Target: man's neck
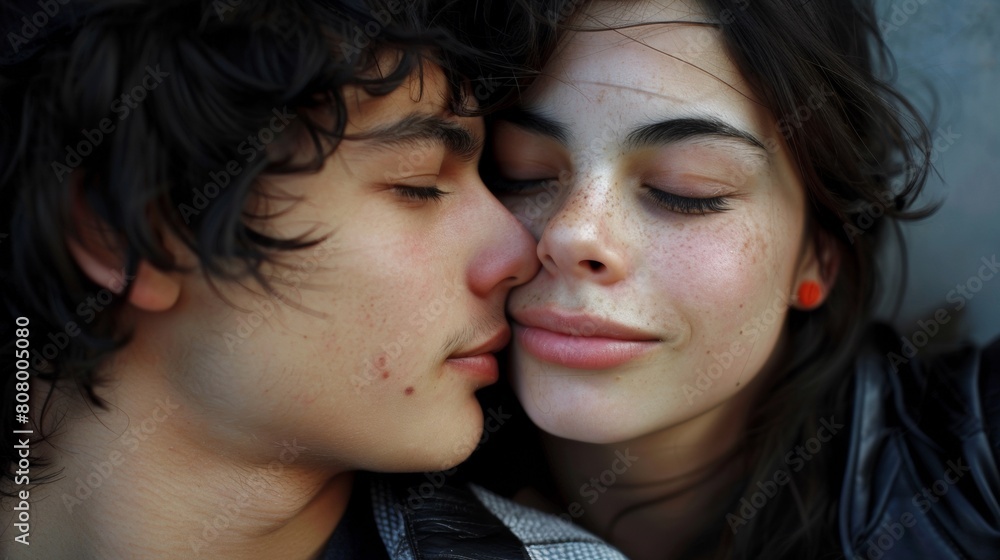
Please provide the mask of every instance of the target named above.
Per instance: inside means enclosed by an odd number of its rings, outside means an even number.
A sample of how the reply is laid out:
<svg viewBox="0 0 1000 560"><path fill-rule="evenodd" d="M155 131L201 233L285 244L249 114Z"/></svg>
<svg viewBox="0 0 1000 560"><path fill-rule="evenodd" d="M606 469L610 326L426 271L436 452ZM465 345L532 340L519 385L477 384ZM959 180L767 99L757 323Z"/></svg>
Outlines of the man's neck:
<svg viewBox="0 0 1000 560"><path fill-rule="evenodd" d="M59 471L59 479L39 485L31 492L33 530L30 557L61 558L153 558L201 556L222 559L312 559L318 555L345 512L354 476L351 471L330 472L301 457L306 448L296 441L274 442L273 458L248 458L209 438L178 401L170 396L144 398L141 394L106 410L71 407L50 442L36 445L38 455L53 458L51 472ZM56 398L53 408L57 409L67 397ZM19 551L12 545L7 546L12 555Z"/></svg>

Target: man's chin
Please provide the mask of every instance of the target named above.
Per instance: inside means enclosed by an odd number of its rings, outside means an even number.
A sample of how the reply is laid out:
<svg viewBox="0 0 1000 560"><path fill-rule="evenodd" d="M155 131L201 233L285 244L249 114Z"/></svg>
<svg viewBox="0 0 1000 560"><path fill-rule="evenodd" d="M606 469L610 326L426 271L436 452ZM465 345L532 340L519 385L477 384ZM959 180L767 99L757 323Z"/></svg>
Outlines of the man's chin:
<svg viewBox="0 0 1000 560"><path fill-rule="evenodd" d="M464 462L478 447L482 438L483 428L483 418L481 408L474 397L470 396L469 407L460 411L452 409L452 413L432 420L426 423L427 427L412 435L412 440L399 447L403 454L394 454L399 460L399 468L387 469L402 472L424 472L448 470Z"/></svg>

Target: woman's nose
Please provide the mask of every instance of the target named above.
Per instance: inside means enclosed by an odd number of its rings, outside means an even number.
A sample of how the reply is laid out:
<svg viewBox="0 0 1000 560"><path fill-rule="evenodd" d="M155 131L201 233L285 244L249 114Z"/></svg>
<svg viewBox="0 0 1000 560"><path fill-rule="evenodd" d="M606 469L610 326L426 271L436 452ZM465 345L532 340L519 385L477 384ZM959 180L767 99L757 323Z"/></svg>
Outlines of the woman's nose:
<svg viewBox="0 0 1000 560"><path fill-rule="evenodd" d="M628 271L628 260L620 234L626 224L622 223L625 219L621 210L622 205L608 178L574 183L561 205L547 222L542 232L537 248L539 260L550 273L565 275L581 280L607 284L612 284L626 278Z"/></svg>

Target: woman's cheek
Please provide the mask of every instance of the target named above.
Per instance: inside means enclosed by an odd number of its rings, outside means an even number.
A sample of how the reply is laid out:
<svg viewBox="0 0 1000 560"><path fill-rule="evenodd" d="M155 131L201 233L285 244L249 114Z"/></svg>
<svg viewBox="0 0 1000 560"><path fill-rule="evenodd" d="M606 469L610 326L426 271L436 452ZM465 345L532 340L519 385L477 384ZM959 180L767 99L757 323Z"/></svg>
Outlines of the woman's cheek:
<svg viewBox="0 0 1000 560"><path fill-rule="evenodd" d="M768 269L773 269L760 247L767 245L758 230L731 220L717 220L718 223L707 223L713 216L690 219L684 228L661 242L668 250L662 252L653 266L658 269L666 286L660 287L675 296L670 298L676 304L686 307L693 320L701 316L722 316L733 322L754 307L753 303L759 296L764 284L770 284ZM700 219L706 224L697 224Z"/></svg>
<svg viewBox="0 0 1000 560"><path fill-rule="evenodd" d="M706 377L715 390L722 389L721 378L734 386L748 381L739 377L753 376L765 361L776 341L777 326L783 322L787 298L778 287L775 265L767 256L769 243L761 230L732 221L691 225L690 220L679 236L675 230L672 241L663 241L673 248L663 252L652 268L661 270L661 293L670 294L669 300L686 322L690 336L679 350L687 355L689 383L699 382L701 386L707 386Z"/></svg>

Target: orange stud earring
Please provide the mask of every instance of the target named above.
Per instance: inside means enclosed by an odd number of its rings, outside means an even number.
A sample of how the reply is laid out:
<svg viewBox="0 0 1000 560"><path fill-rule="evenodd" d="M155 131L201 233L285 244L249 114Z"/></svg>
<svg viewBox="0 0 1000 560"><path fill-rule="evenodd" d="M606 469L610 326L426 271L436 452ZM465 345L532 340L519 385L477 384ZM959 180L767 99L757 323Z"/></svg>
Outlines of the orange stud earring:
<svg viewBox="0 0 1000 560"><path fill-rule="evenodd" d="M797 292L797 299L799 304L805 308L811 309L819 303L821 296L821 288L818 282L811 280L805 280L800 285Z"/></svg>

